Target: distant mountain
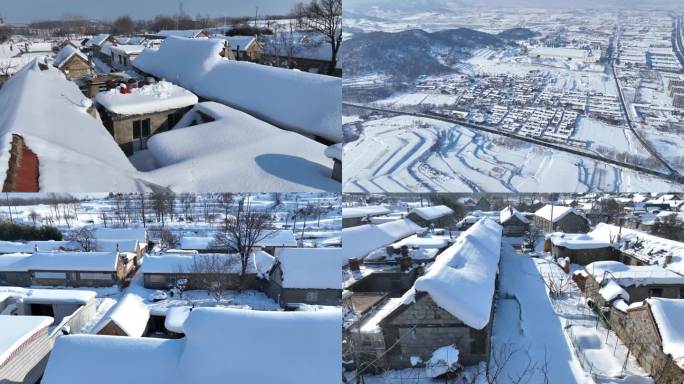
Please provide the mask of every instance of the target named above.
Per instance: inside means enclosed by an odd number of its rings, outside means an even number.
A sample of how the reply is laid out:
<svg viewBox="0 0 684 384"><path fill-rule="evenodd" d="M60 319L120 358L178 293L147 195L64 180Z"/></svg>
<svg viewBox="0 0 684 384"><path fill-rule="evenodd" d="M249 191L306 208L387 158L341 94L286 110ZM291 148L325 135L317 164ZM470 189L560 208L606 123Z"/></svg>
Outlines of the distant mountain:
<svg viewBox="0 0 684 384"><path fill-rule="evenodd" d="M527 28L517 27L519 28L512 28L503 31L496 35L503 39L516 41L529 39L537 37L541 35L539 32L534 31Z"/></svg>
<svg viewBox="0 0 684 384"><path fill-rule="evenodd" d="M342 67L345 75L352 76L375 73L383 73L393 77L397 80L412 80L422 75L434 75L454 72L453 66L470 56L470 50L487 47L504 47L513 43L494 35L466 28L459 28L429 33L419 29L408 30L394 33L382 32L373 32L356 35L342 44L340 55Z"/></svg>

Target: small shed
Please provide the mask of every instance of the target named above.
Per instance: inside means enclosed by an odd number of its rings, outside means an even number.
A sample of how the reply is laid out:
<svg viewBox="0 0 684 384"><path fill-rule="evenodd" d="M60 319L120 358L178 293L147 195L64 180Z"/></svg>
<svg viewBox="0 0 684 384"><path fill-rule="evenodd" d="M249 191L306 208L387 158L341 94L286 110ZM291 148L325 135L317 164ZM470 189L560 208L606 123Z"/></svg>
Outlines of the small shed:
<svg viewBox="0 0 684 384"><path fill-rule="evenodd" d="M610 260L617 261L617 256L610 244L587 234L553 233L546 237L545 250L550 250L555 259L562 258L568 258L571 263L585 265L598 261L608 261Z"/></svg>
<svg viewBox="0 0 684 384"><path fill-rule="evenodd" d="M72 80L77 79L91 75L93 71L89 58L78 49L70 44L63 47L56 55L53 61L53 65L65 74L66 78Z"/></svg>
<svg viewBox="0 0 684 384"><path fill-rule="evenodd" d="M191 92L174 84L164 81L137 88L137 84L133 87L122 87L99 93L95 98L102 121L108 131L126 154L131 155L135 152L147 149L147 141L154 134L172 129L189 110L198 102L198 98Z"/></svg>
<svg viewBox="0 0 684 384"><path fill-rule="evenodd" d="M384 216L392 212L386 207L379 205L371 205L365 206L342 207L342 228L349 228L362 225L368 223L369 219L376 216Z"/></svg>
<svg viewBox="0 0 684 384"><path fill-rule="evenodd" d="M517 237L522 236L529 231L530 222L523 214L513 207L510 206L501 210L500 215L499 223L503 228L503 236L512 236Z"/></svg>
<svg viewBox="0 0 684 384"><path fill-rule="evenodd" d="M341 305L343 248L283 248L276 252L276 261L269 275L267 294L284 307L296 304Z"/></svg>
<svg viewBox="0 0 684 384"><path fill-rule="evenodd" d="M263 48L263 44L258 40L256 36L243 36L237 35L235 36L230 36L226 37L230 47L236 60L249 61L256 62L260 60Z"/></svg>
<svg viewBox="0 0 684 384"><path fill-rule="evenodd" d="M122 336L141 337L145 335L150 314L149 310L140 297L134 294L128 293L121 298L100 320L91 331L92 334Z"/></svg>
<svg viewBox="0 0 684 384"><path fill-rule="evenodd" d="M546 205L536 211L534 217L534 222L537 227L546 233L555 232L578 233L587 233L589 230L589 224L586 218L580 214L581 213L572 207L552 205Z"/></svg>
<svg viewBox="0 0 684 384"><path fill-rule="evenodd" d="M435 206L416 208L412 209L406 217L422 227L427 227L431 225L438 227L446 227L450 226L454 218L454 211L450 208L444 205Z"/></svg>

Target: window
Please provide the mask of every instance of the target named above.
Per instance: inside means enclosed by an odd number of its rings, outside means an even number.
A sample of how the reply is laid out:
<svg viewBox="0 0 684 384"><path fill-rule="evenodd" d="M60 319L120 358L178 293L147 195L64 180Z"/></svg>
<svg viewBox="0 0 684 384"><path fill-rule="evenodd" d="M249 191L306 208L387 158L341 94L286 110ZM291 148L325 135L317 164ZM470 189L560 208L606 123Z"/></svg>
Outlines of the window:
<svg viewBox="0 0 684 384"><path fill-rule="evenodd" d="M150 136L150 126L151 122L149 118L148 119L140 120L133 121L133 138L136 139L145 138Z"/></svg>
<svg viewBox="0 0 684 384"><path fill-rule="evenodd" d="M79 276L80 280L111 280L112 278L112 274L110 273L94 272L87 273L89 272L81 272Z"/></svg>
<svg viewBox="0 0 684 384"><path fill-rule="evenodd" d="M64 272L43 272L37 271L39 272L34 272L33 276L34 278L43 279L66 279L66 273Z"/></svg>
<svg viewBox="0 0 684 384"><path fill-rule="evenodd" d="M128 66L127 59L127 57L123 57L123 62L124 66Z"/></svg>
<svg viewBox="0 0 684 384"><path fill-rule="evenodd" d="M653 289L649 289L649 297L662 297L663 293L663 289L661 288L651 288Z"/></svg>
<svg viewBox="0 0 684 384"><path fill-rule="evenodd" d="M306 294L306 302L310 302L310 303L319 301L318 300L318 292L314 291L307 291Z"/></svg>
<svg viewBox="0 0 684 384"><path fill-rule="evenodd" d="M153 275L148 275L147 277L150 283L165 283L168 281L167 280L166 276L162 275L155 275L151 274Z"/></svg>
<svg viewBox="0 0 684 384"><path fill-rule="evenodd" d="M168 129L172 129L178 122L179 120L176 113L173 113L168 115Z"/></svg>
<svg viewBox="0 0 684 384"><path fill-rule="evenodd" d="M679 297L680 299L684 299L684 287L680 287L679 292Z"/></svg>

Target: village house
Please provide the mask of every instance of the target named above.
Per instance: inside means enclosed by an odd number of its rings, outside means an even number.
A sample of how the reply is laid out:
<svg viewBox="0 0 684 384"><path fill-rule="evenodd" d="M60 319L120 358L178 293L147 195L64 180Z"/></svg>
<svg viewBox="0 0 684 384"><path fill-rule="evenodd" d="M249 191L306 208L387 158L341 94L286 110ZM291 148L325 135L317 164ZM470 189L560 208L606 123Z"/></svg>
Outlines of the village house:
<svg viewBox="0 0 684 384"><path fill-rule="evenodd" d="M378 205L372 205L368 206L342 207L342 228L349 228L362 225L368 223L370 218L376 216L388 215L391 211L386 207Z"/></svg>
<svg viewBox="0 0 684 384"><path fill-rule="evenodd" d="M265 41L261 58L263 64L279 66L284 66L306 72L324 74L328 73L331 62L332 49L330 45L322 34L315 32L293 32L283 36L279 33L272 35L263 37ZM342 69L338 60L333 76L342 76Z"/></svg>
<svg viewBox="0 0 684 384"><path fill-rule="evenodd" d="M271 230L254 244L254 250L261 250L271 255L275 255L278 248L290 248L297 247L298 243L291 229L281 229L279 230ZM215 237L209 236L183 236L180 240L180 249L185 250L196 251L200 253L232 253L238 251L236 246L227 244L217 244Z"/></svg>
<svg viewBox="0 0 684 384"><path fill-rule="evenodd" d="M207 276L216 275L217 271L211 268L200 267L207 264L202 262L200 258L217 258L217 264L224 265L228 268L222 268L221 276L210 278L218 278L221 283L228 291L240 288L240 274L241 270L240 255L236 254L178 253L167 253L146 256L142 268L144 284L145 288L154 289L168 289L175 286L180 279L188 280L185 285L186 289L207 289ZM243 278L243 288L250 289L261 289L262 285L261 278L267 275L276 258L262 251L256 251L249 258L245 276Z"/></svg>
<svg viewBox="0 0 684 384"><path fill-rule="evenodd" d="M48 362L41 384L93 384L116 384L122 382L121 368L131 369L128 374L138 382L150 384L210 383L224 382L228 378L237 383L275 383L286 384L339 382L341 373L339 360L329 358L340 354L341 336L341 314L339 310L300 311L259 311L230 308L194 308L181 326L186 337L179 339L140 338L93 335L71 335L58 338ZM78 370L74 370L74 361L78 361Z"/></svg>
<svg viewBox="0 0 684 384"><path fill-rule="evenodd" d="M585 233L589 231L589 225L586 219L575 209L571 207L550 205L546 205L534 213L534 222L537 228L538 228L546 233L555 232L578 233Z"/></svg>
<svg viewBox="0 0 684 384"><path fill-rule="evenodd" d="M54 319L44 316L12 316L0 315L0 329L2 329L2 338L0 338L0 383L19 383L34 384L39 382L47 363L47 359L51 346L48 335L48 327Z"/></svg>
<svg viewBox="0 0 684 384"><path fill-rule="evenodd" d="M625 264L637 266L644 265L657 265L671 270L680 274L684 274L684 243L655 236L641 231L604 223L600 223L588 234L592 237L610 243L617 252L617 260Z"/></svg>
<svg viewBox="0 0 684 384"><path fill-rule="evenodd" d="M449 207L442 205L425 207L418 208L414 208L408 213L406 217L422 227L444 227L448 228L452 224L454 217L454 211Z"/></svg>
<svg viewBox="0 0 684 384"><path fill-rule="evenodd" d="M611 328L628 348L639 364L653 379L656 384L678 384L684 381L684 352L681 347L681 342L684 338L684 331L682 319L684 315L684 300L680 299L649 298L640 303L633 304L628 307L624 305L619 307L613 306L610 313L610 324Z"/></svg>
<svg viewBox="0 0 684 384"><path fill-rule="evenodd" d="M400 219L379 224L366 224L349 228L343 228L342 232L342 236L344 247L344 257L348 260L355 259L359 261L363 259L372 252L385 247L407 237L414 235L423 229L420 226L408 219Z"/></svg>
<svg viewBox="0 0 684 384"><path fill-rule="evenodd" d="M258 40L256 36L227 36L225 39L227 40L229 45L236 60L258 62L261 58L263 48L263 44Z"/></svg>
<svg viewBox="0 0 684 384"><path fill-rule="evenodd" d="M26 286L33 285L83 287L105 287L120 284L136 270L135 254L119 252L37 252L32 254L12 254L0 256L0 276L6 285Z"/></svg>
<svg viewBox="0 0 684 384"><path fill-rule="evenodd" d="M132 84L133 88L122 87L99 93L95 98L102 121L104 125L126 155L131 155L135 152L147 149L147 140L156 133L172 129L185 113L198 102L198 98L192 93L178 86L168 82L163 81L158 83L149 84L139 88Z"/></svg>
<svg viewBox="0 0 684 384"><path fill-rule="evenodd" d="M484 218L461 235L452 246L446 249L415 283L413 288L399 298L391 299L364 323L360 327L364 345L370 346L372 352L381 351L387 366L392 369L415 367L415 360L428 361L434 351L446 345L454 345L459 351L459 360L465 365L472 365L488 360L491 331L491 314L500 252L502 228L495 221Z"/></svg>
<svg viewBox="0 0 684 384"><path fill-rule="evenodd" d="M323 305L337 306L341 304L341 290L342 248L285 248L277 250L275 263L269 274L268 285L266 289L267 294L282 306L286 308L300 304Z"/></svg>
<svg viewBox="0 0 684 384"><path fill-rule="evenodd" d="M116 42L115 38L109 34L100 34L91 38L85 42L84 47L84 51L91 51L93 56L99 57L101 55L100 51L104 46L115 44Z"/></svg>
<svg viewBox="0 0 684 384"><path fill-rule="evenodd" d="M155 34L159 38L165 39L172 36L176 37L196 39L207 39L211 36L205 31L200 29L196 29L192 30L162 30Z"/></svg>
<svg viewBox="0 0 684 384"><path fill-rule="evenodd" d="M99 227L93 230L94 240L96 250L110 252L117 251L136 254L136 261L142 260L148 248L148 234L146 228L105 228Z"/></svg>
<svg viewBox="0 0 684 384"><path fill-rule="evenodd" d="M149 310L138 296L130 293L123 296L100 320L91 330L91 334L120 336L141 337L145 335L150 314Z"/></svg>
<svg viewBox="0 0 684 384"><path fill-rule="evenodd" d="M503 236L508 236L519 237L530 231L530 222L525 216L516 209L510 206L500 211L499 224L503 227Z"/></svg>
<svg viewBox="0 0 684 384"><path fill-rule="evenodd" d="M53 65L63 72L68 79L73 80L91 75L93 71L89 58L79 50L71 45L67 45L57 53L53 61Z"/></svg>
<svg viewBox="0 0 684 384"><path fill-rule="evenodd" d="M618 299L624 300L628 304L655 297L670 298L684 298L684 276L678 274L669 270L656 265L632 266L626 265L616 261L599 261L587 265L584 270L578 272L584 280L583 287L586 296L594 302L597 308L607 307Z"/></svg>
<svg viewBox="0 0 684 384"><path fill-rule="evenodd" d="M122 71L133 70L132 62L146 47L142 45L114 45L109 48L110 56L110 64L115 70Z"/></svg>
<svg viewBox="0 0 684 384"><path fill-rule="evenodd" d="M617 260L616 252L610 243L604 241L593 237L589 234L583 234L561 233L557 232L548 235L544 245L544 251L552 253L554 259L560 258L565 259L574 264L587 265L593 262L602 261Z"/></svg>

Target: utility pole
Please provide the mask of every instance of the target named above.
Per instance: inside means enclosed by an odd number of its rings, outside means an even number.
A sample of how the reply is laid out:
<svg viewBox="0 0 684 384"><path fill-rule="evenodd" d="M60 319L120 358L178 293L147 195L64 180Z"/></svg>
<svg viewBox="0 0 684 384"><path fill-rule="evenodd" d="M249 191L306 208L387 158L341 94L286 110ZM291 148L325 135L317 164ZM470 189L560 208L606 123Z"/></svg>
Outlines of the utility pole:
<svg viewBox="0 0 684 384"><path fill-rule="evenodd" d="M259 7L259 6L254 7L256 8L255 15L255 20L254 27L257 28L258 13Z"/></svg>

